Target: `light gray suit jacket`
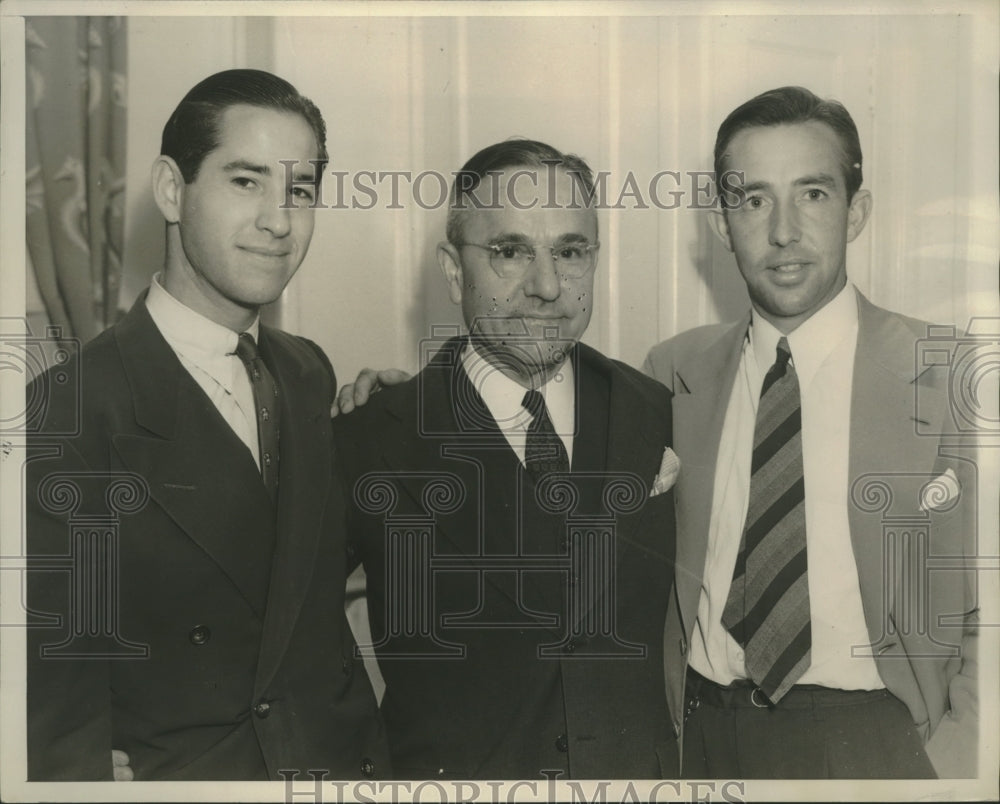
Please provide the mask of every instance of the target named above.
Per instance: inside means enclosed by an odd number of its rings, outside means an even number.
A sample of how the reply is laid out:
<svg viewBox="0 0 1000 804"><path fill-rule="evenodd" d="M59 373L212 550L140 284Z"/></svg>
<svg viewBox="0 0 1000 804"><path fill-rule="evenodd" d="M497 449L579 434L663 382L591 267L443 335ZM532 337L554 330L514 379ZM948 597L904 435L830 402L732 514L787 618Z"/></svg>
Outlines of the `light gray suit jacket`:
<svg viewBox="0 0 1000 804"><path fill-rule="evenodd" d="M976 469L973 461L947 453L942 435L955 430L949 415L948 366L917 366L916 343L927 334L926 323L878 308L858 293L859 329L853 380L849 464L849 523L871 645L856 649L872 654L886 688L904 702L925 739L927 752L940 777L965 777L976 775L978 709L976 656L978 607L975 577L967 558L976 555ZM675 489L678 523L675 595L668 608L664 650L667 693L676 737L682 740L684 681L705 563L717 456L723 423L750 318L748 313L740 322L695 328L653 347L643 369L673 390L674 446L683 466Z"/></svg>

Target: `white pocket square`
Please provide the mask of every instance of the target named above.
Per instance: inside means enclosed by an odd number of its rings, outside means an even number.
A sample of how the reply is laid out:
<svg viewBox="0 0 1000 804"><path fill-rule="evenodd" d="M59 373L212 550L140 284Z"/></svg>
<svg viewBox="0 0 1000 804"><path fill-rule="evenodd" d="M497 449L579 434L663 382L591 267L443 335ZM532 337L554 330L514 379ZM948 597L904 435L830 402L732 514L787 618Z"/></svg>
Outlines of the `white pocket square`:
<svg viewBox="0 0 1000 804"><path fill-rule="evenodd" d="M656 496L669 490L675 483L680 470L680 461L674 450L665 446L658 473L654 479L650 493L650 497Z"/></svg>
<svg viewBox="0 0 1000 804"><path fill-rule="evenodd" d="M961 488L957 477L952 469L948 468L946 472L929 481L920 490L920 510L927 511L950 508L953 501L961 495Z"/></svg>

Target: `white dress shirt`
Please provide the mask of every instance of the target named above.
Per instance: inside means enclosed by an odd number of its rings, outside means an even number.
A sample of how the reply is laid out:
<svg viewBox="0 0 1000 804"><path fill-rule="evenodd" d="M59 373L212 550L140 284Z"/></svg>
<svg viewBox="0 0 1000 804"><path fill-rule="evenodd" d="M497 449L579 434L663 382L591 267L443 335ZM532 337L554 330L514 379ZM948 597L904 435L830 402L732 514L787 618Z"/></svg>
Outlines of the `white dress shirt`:
<svg viewBox="0 0 1000 804"><path fill-rule="evenodd" d="M797 683L844 689L874 689L883 687L873 659L853 652L852 648L870 645L848 522L850 413L858 321L856 290L849 283L837 296L787 336L800 389L809 595L812 636L811 665ZM747 512L756 410L765 374L776 359L776 349L781 333L754 312L725 416L718 454L705 567L696 624L692 635L690 665L705 677L724 685L746 676L743 650L721 623Z"/></svg>
<svg viewBox="0 0 1000 804"><path fill-rule="evenodd" d="M526 389L497 368L478 352L471 343L467 343L462 355L462 366L474 387L482 397L492 417L522 464L525 464L527 430L533 418L522 404ZM553 428L564 444L571 466L573 453L573 436L575 429L575 379L572 358L565 360L557 373L537 390L543 396Z"/></svg>
<svg viewBox="0 0 1000 804"><path fill-rule="evenodd" d="M259 445L252 387L244 364L235 353L239 334L205 317L180 302L162 287L157 273L153 278L146 300L147 309L155 324L184 367L203 390L223 417L250 452L259 469ZM258 342L259 316L246 331Z"/></svg>

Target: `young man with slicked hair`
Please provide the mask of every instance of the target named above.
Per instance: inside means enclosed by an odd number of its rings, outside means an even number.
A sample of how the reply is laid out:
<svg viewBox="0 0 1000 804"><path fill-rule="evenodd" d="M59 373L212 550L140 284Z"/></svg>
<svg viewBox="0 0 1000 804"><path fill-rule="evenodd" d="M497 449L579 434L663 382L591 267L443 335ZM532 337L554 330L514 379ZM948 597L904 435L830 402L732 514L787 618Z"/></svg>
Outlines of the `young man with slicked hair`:
<svg viewBox="0 0 1000 804"><path fill-rule="evenodd" d="M121 321L87 345L67 369L81 378L80 399L46 375L35 382L37 392L52 392L31 443L27 471L27 535L33 570L28 579L28 767L30 780L111 780L113 751L124 751L135 780L281 780L283 772L325 772L334 779L388 774L376 702L344 614L346 555L344 505L333 471L329 411L336 387L331 364L316 344L260 323L260 307L277 299L305 257L313 231L313 204L327 157L324 122L318 109L285 80L257 70L230 70L210 76L190 90L169 119L152 173L153 194L166 223L166 265ZM93 517L116 523L104 535L78 527ZM47 568L72 555L70 573Z"/></svg>

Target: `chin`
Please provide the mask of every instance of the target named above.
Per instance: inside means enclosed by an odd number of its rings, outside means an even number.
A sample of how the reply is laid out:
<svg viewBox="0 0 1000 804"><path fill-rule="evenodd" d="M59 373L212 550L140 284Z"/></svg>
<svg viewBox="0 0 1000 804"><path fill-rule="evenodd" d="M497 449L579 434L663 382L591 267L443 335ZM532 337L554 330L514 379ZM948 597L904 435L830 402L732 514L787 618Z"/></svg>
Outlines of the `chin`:
<svg viewBox="0 0 1000 804"><path fill-rule="evenodd" d="M254 289L244 293L245 304L256 306L260 306L272 303L280 298L288 282L279 285L271 284L267 286Z"/></svg>

